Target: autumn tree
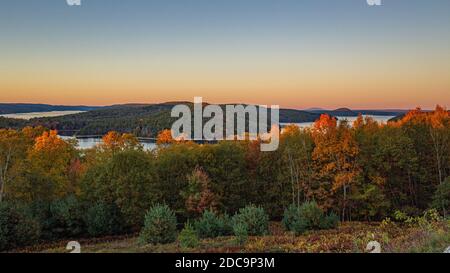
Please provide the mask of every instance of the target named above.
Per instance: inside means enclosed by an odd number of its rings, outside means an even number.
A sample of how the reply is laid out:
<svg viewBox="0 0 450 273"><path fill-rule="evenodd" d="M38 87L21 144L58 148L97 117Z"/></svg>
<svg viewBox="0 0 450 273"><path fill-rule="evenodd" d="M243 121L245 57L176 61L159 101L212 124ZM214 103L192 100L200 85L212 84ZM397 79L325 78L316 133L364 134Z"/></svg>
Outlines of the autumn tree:
<svg viewBox="0 0 450 273"><path fill-rule="evenodd" d="M7 196L12 199L18 198L22 199L26 195L31 195L36 192L35 189L25 186L31 184L28 178L28 174L32 172L31 162L28 157L30 152L34 150L35 141L37 137L41 136L45 131L43 127L26 127L21 130L3 129L0 130L0 201L4 199Z"/></svg>
<svg viewBox="0 0 450 273"><path fill-rule="evenodd" d="M134 135L126 133L122 134L119 133L114 131L111 131L106 134L102 139L102 143L100 146L103 150L108 151L115 152L123 150L132 149L139 149L143 148L139 141Z"/></svg>
<svg viewBox="0 0 450 273"><path fill-rule="evenodd" d="M188 213L192 213L197 216L202 214L206 210L213 211L217 211L217 199L216 195L212 192L210 183L211 184L210 180L208 176L201 168L197 167L187 178L188 181L186 189L182 190L181 194L185 199L186 208Z"/></svg>
<svg viewBox="0 0 450 273"><path fill-rule="evenodd" d="M217 194L218 198L219 208L223 211L234 213L240 208L248 204L250 199L254 194L249 182L250 177L247 172L246 155L246 146L245 142L235 141L222 141L217 144L201 146L200 153L198 156L198 166L201 166L211 179L212 188L213 192Z"/></svg>
<svg viewBox="0 0 450 273"><path fill-rule="evenodd" d="M439 186L443 184L446 175L445 171L449 164L446 160L450 159L448 152L450 147L450 116L448 111L444 108L438 105L433 113L427 115L427 119L429 128L430 139L431 138L433 146L433 151L435 159ZM443 213L445 218L447 213L445 204L442 204ZM447 166L444 165L447 163Z"/></svg>
<svg viewBox="0 0 450 273"><path fill-rule="evenodd" d="M358 146L350 129L348 124L344 121L337 125L337 120L327 115L323 115L315 123L312 130L312 135L315 143L315 147L313 153L313 158L318 166L318 174L321 179L330 179L332 192L342 191L342 199L340 203L341 209L341 219L345 220L349 219L347 209L347 201L349 190L357 180L360 173L359 167L356 163L356 157L359 151ZM327 200L328 207L334 200ZM332 197L328 195L328 199Z"/></svg>
<svg viewBox="0 0 450 273"><path fill-rule="evenodd" d="M422 110L418 108L409 112L394 125L403 131L403 135L411 139L413 145L413 149L417 154L418 159L420 163L415 170L416 175L412 177L412 181L417 185L417 196L420 196L415 205L420 208L426 208L431 200L436 187L441 184L450 171L450 135L449 113L444 107L437 106L435 111L430 112Z"/></svg>
<svg viewBox="0 0 450 273"><path fill-rule="evenodd" d="M25 158L26 152L29 146L30 146L23 133L19 131L8 129L1 129L0 132L0 202L2 202L4 198L6 191L7 186L18 176L20 175L20 170L23 165L23 159Z"/></svg>
<svg viewBox="0 0 450 273"><path fill-rule="evenodd" d="M156 186L156 178L154 160L153 154L141 150L127 149L129 150L118 151L114 153L101 154L97 154L96 160L93 160L89 165L81 180L81 195L83 199L93 203L99 203L113 204L117 206L126 219L126 226L135 229L139 228L142 223L146 211L151 205L159 200L160 196L159 192Z"/></svg>
<svg viewBox="0 0 450 273"><path fill-rule="evenodd" d="M292 191L292 204L296 204L298 207L302 203L310 200L312 194L311 189L314 172L313 171L312 152L314 148L314 143L309 130L307 129L301 129L295 125L291 125L284 128L281 137L281 145L280 149L285 168L282 169L289 174L289 179L291 183Z"/></svg>
<svg viewBox="0 0 450 273"><path fill-rule="evenodd" d="M171 130L167 129L160 132L157 137L157 144L159 145L163 145L170 144L174 142L174 139L173 139Z"/></svg>
<svg viewBox="0 0 450 273"><path fill-rule="evenodd" d="M71 166L77 159L77 152L73 144L67 142L60 138L55 130L50 131L46 131L36 138L33 147L28 151L27 160L29 167L24 176L26 178L24 182L23 189L28 188L28 191L22 193L26 200L52 200L76 193L77 189L76 181L70 180L68 175L71 171Z"/></svg>
<svg viewBox="0 0 450 273"><path fill-rule="evenodd" d="M359 150L356 161L361 171L357 186L353 188L352 197L352 206L351 211L355 219L364 219L370 221L376 218L380 219L385 217L390 207L390 203L385 193L385 187L387 182L387 178L381 167L386 160L380 152L380 146L385 144L380 135L382 126L372 118L359 115L353 124L352 129L355 139L358 144Z"/></svg>

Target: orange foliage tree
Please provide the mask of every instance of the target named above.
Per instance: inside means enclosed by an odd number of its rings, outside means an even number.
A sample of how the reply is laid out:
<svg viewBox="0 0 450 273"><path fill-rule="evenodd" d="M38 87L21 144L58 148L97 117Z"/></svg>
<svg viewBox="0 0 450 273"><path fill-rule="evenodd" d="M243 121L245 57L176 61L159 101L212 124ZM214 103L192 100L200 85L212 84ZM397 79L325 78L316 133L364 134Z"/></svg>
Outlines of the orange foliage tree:
<svg viewBox="0 0 450 273"><path fill-rule="evenodd" d="M139 141L134 135L127 133L121 134L117 132L113 131L111 131L106 134L102 139L102 143L100 147L107 151L111 151L113 152L121 150L130 149L137 149L142 148Z"/></svg>
<svg viewBox="0 0 450 273"><path fill-rule="evenodd" d="M167 129L160 132L157 137L157 144L160 145L170 144L174 142L174 139L173 139L171 130Z"/></svg>
<svg viewBox="0 0 450 273"><path fill-rule="evenodd" d="M65 141L59 137L56 130L46 131L36 138L34 145L28 152L27 158L30 165L30 176L35 178L31 179L40 181L30 193L36 196L32 198L51 199L60 198L70 194L76 193L76 181L69 179L69 173L73 172L73 165L77 158L77 152L73 145Z"/></svg>
<svg viewBox="0 0 450 273"><path fill-rule="evenodd" d="M312 156L318 167L318 175L322 181L322 183L326 183L326 180L331 180L331 189L325 187L321 187L321 192L326 197L325 202L326 206L330 207L333 201L333 192L342 191L342 199L340 203L342 220L347 220L347 200L350 188L357 180L360 171L356 161L359 150L353 134L350 128L346 122L341 122L338 127L336 119L327 115L323 115L315 123L312 130L312 135L314 140L315 146ZM329 193L323 192L328 190L332 190Z"/></svg>

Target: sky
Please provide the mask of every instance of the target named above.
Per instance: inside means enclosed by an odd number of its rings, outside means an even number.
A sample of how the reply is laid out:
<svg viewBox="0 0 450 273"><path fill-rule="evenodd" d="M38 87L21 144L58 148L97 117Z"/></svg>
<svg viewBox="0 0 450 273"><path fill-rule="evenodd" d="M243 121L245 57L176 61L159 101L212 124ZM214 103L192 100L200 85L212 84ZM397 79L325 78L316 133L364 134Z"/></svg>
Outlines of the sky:
<svg viewBox="0 0 450 273"><path fill-rule="evenodd" d="M346 107L361 109L413 108L419 106L428 109L438 104L450 107L450 0L382 0L382 6L370 6L363 0L82 0L82 6L68 6L65 0L2 0L0 4L0 102L18 102L75 105L105 105L127 103L153 103L169 101L192 101L196 95L211 103L255 103L302 109L313 107L330 108Z"/></svg>

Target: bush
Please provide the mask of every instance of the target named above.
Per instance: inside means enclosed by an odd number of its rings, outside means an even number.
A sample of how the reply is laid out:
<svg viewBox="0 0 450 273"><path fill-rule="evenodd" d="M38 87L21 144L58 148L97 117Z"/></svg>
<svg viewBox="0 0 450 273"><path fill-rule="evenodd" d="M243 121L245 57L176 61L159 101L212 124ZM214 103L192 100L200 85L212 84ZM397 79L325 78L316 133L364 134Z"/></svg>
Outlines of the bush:
<svg viewBox="0 0 450 273"><path fill-rule="evenodd" d="M236 223L233 227L233 231L236 238L236 242L237 244L242 246L243 245L247 242L248 238L248 226L244 223Z"/></svg>
<svg viewBox="0 0 450 273"><path fill-rule="evenodd" d="M48 226L50 232L54 238L62 238L73 237L78 236L86 232L86 228L84 218L84 209L80 201L74 196L69 197L55 201L50 205L50 217L49 221Z"/></svg>
<svg viewBox="0 0 450 273"><path fill-rule="evenodd" d="M438 186L435 193L434 194L433 198L432 207L441 211L444 216L448 216L447 215L450 210L450 178L449 176L442 184Z"/></svg>
<svg viewBox="0 0 450 273"><path fill-rule="evenodd" d="M206 210L203 214L201 218L197 220L194 224L196 230L201 238L213 238L221 236L229 235L232 233L232 229L229 216L225 215L221 217L217 215L212 211Z"/></svg>
<svg viewBox="0 0 450 273"><path fill-rule="evenodd" d="M289 231L293 231L298 230L298 232L302 225L306 231L306 225L303 220L300 216L299 207L295 205L292 204L285 210L284 215L282 220L282 224L285 229Z"/></svg>
<svg viewBox="0 0 450 273"><path fill-rule="evenodd" d="M171 243L175 241L177 233L176 226L177 228L177 222L176 217L172 210L166 205L156 205L149 210L145 216L144 226L140 234L140 239L141 243L162 244Z"/></svg>
<svg viewBox="0 0 450 273"><path fill-rule="evenodd" d="M40 237L44 240L53 240L54 238L51 229L51 213L50 209L51 203L47 201L34 201L26 207L27 214L34 219L39 223L41 229L41 233Z"/></svg>
<svg viewBox="0 0 450 273"><path fill-rule="evenodd" d="M233 230L235 231L236 227L242 224L247 227L248 235L255 236L259 236L264 235L268 233L269 219L268 215L267 215L262 207L258 207L251 205L244 208L240 209L238 213L233 217Z"/></svg>
<svg viewBox="0 0 450 273"><path fill-rule="evenodd" d="M320 225L320 229L333 229L337 227L340 221L339 216L332 212L331 214L326 216L322 218Z"/></svg>
<svg viewBox="0 0 450 273"><path fill-rule="evenodd" d="M101 203L97 203L88 209L86 216L86 220L87 232L92 236L113 235L121 233L123 230L123 220L119 208L114 204Z"/></svg>
<svg viewBox="0 0 450 273"><path fill-rule="evenodd" d="M221 218L223 222L223 228L221 236L227 236L232 235L234 234L233 225L233 220L231 216L227 214L223 214Z"/></svg>
<svg viewBox="0 0 450 273"><path fill-rule="evenodd" d="M329 229L334 228L338 225L339 221L338 216L333 213L327 216L323 212L318 206L315 202L307 202L302 205L298 207L294 205L289 206L285 211L282 223L286 230L295 232L297 234L302 234L308 230Z"/></svg>
<svg viewBox="0 0 450 273"><path fill-rule="evenodd" d="M313 201L314 202L306 202L300 206L299 211L300 215L306 223L306 227L309 229L320 229L321 224L323 220L321 220L325 217L323 211L318 207L317 203Z"/></svg>
<svg viewBox="0 0 450 273"><path fill-rule="evenodd" d="M18 207L5 203L0 203L0 251L12 249L29 245L36 243L40 236L40 228L39 223L27 215L24 210L18 208Z"/></svg>
<svg viewBox="0 0 450 273"><path fill-rule="evenodd" d="M197 232L189 222L187 222L183 229L180 233L178 237L178 240L182 248L194 248L198 246L199 244L199 239L197 233Z"/></svg>

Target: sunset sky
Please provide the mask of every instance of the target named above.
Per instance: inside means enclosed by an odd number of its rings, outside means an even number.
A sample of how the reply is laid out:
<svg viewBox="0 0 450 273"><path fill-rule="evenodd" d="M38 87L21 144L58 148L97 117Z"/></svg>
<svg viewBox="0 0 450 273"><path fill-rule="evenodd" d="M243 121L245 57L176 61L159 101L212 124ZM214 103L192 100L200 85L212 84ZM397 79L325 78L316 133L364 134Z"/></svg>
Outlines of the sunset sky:
<svg viewBox="0 0 450 273"><path fill-rule="evenodd" d="M78 105L105 105L121 103L148 103L181 100L192 101L194 96L202 96L204 101L216 103L240 102L263 104L277 104L283 107L300 108L319 107L328 108L347 107L359 109L366 108L433 108L437 103L450 107L450 0L383 0L383 6L375 7L368 6L365 0L203 0L82 0L81 7L69 7L64 0L2 0L0 6L0 102L21 102Z"/></svg>

